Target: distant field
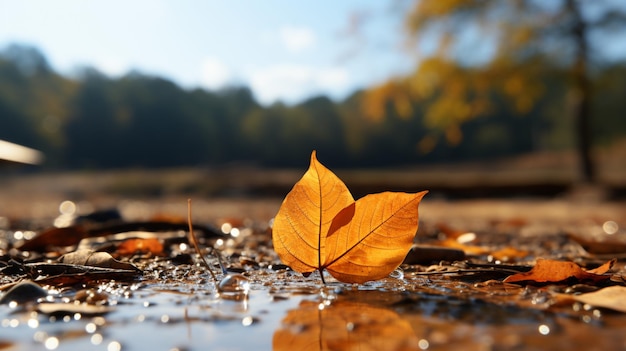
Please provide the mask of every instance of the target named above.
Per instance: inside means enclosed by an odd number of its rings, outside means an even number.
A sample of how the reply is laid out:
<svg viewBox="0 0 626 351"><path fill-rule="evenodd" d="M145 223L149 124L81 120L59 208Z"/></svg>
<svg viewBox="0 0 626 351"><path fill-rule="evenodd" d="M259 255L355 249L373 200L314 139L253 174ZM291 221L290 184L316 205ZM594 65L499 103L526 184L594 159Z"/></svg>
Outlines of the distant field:
<svg viewBox="0 0 626 351"><path fill-rule="evenodd" d="M242 165L217 168L162 169L156 170L140 169L21 174L9 171L0 174L0 194L3 198L36 197L48 196L80 199L97 196L114 197L156 197L186 195L213 197L283 197L306 170L308 162L304 161L301 169L267 169ZM333 169L344 181L356 197L369 193L388 190L395 191L414 191L430 189L432 196L451 198L556 196L570 191L578 182L575 158L570 154L545 153L498 161L385 169ZM599 178L610 196L622 196L626 185L626 163L612 158L605 158L600 162Z"/></svg>

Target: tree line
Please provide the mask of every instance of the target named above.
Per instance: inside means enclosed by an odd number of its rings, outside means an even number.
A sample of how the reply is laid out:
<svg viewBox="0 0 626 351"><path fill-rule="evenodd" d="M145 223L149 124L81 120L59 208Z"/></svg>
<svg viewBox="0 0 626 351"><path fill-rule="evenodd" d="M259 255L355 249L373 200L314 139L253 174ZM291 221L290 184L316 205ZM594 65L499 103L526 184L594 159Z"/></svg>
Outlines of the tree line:
<svg viewBox="0 0 626 351"><path fill-rule="evenodd" d="M334 101L325 96L312 97L295 105L276 103L269 106L260 105L249 88L241 86L214 91L199 89L187 90L164 78L134 71L115 79L87 66L73 77L57 74L38 49L23 45L12 45L0 52L0 139L40 149L46 154L46 167L61 169L148 167L217 166L238 162L270 167L301 167L313 149L332 167L384 167L505 157L534 151L572 148L573 122L563 110L567 99L566 76L556 65L547 71L543 84L546 92L532 108L521 115L511 108L509 101L493 94L489 113L461 124L455 143L436 142L436 133L424 118L428 102L411 102L410 116L400 112L392 100L380 107L385 118L371 118L365 91L358 91L341 101ZM626 136L626 120L621 113L626 106L626 63L618 62L597 67L592 76L595 118L592 127L596 147L608 146Z"/></svg>

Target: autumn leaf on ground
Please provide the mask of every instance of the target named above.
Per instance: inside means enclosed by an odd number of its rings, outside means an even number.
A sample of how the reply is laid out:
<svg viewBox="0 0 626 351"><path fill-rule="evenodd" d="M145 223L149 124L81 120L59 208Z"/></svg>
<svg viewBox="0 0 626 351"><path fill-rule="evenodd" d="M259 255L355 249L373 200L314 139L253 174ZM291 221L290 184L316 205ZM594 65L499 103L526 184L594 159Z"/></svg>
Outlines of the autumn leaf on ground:
<svg viewBox="0 0 626 351"><path fill-rule="evenodd" d="M620 286L611 286L592 292L578 295L558 294L557 298L566 301L576 301L598 307L606 308L621 312L626 313L626 287Z"/></svg>
<svg viewBox="0 0 626 351"><path fill-rule="evenodd" d="M536 265L528 272L520 273L512 275L503 280L507 283L520 283L535 284L558 283L570 280L574 280L578 282L588 282L597 283L611 278L604 274L612 267L616 260L612 260L593 270L584 270L574 262L570 262L542 259L538 259Z"/></svg>
<svg viewBox="0 0 626 351"><path fill-rule="evenodd" d="M117 248L117 254L122 255L132 255L138 253L149 253L155 255L164 255L164 248L162 243L156 238L133 238L123 241Z"/></svg>
<svg viewBox="0 0 626 351"><path fill-rule="evenodd" d="M321 272L325 269L339 281L350 283L360 283L383 278L400 265L412 245L418 226L418 206L426 191L414 194L387 192L369 195L355 201L344 183L331 171L317 161L315 150L311 156L310 167L285 198L274 220L273 229L273 242L275 250L283 262L296 271L306 274L317 270Z"/></svg>
<svg viewBox="0 0 626 351"><path fill-rule="evenodd" d="M63 255L59 258L59 262L67 264L81 265L86 266L106 268L129 270L138 270L138 268L131 264L126 262L122 262L115 259L108 253L104 252L96 252L89 250L80 250Z"/></svg>
<svg viewBox="0 0 626 351"><path fill-rule="evenodd" d="M477 256L484 255L489 255L498 261L509 262L518 258L522 258L528 255L527 251L508 246L497 249L478 245L472 245L469 243L476 241L477 237L476 233L454 229L446 224L438 224L437 227L441 233L445 238L432 244L439 246L462 250L467 255Z"/></svg>
<svg viewBox="0 0 626 351"><path fill-rule="evenodd" d="M595 240L572 234L569 234L568 237L576 242L584 248L588 253L597 254L620 254L626 252L626 243L622 241L614 240Z"/></svg>

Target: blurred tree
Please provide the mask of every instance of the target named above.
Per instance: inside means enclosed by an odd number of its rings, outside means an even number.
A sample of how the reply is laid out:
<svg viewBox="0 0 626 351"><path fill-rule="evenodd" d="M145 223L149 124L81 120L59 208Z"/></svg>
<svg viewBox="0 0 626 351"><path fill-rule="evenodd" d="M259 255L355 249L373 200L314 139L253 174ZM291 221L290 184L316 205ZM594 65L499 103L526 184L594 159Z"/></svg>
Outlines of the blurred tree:
<svg viewBox="0 0 626 351"><path fill-rule="evenodd" d="M35 48L25 45L12 44L0 51L0 100L19 116L21 128L27 127L31 136L30 141L23 141L30 146L39 148L45 152L48 164L54 164L62 150L64 138L61 127L68 117L68 103L75 91L76 85L74 81L63 77L53 71L42 53ZM11 127L6 125L2 128L4 133L17 135L26 131L12 130L18 125L14 123ZM8 113L2 117L12 118Z"/></svg>
<svg viewBox="0 0 626 351"><path fill-rule="evenodd" d="M64 132L66 139L65 162L72 167L105 167L118 166L120 157L120 134L119 121L115 117L115 104L113 94L113 82L101 73L93 69L85 69L82 73L82 83L70 104L71 110L69 120L64 126Z"/></svg>
<svg viewBox="0 0 626 351"><path fill-rule="evenodd" d="M564 96L575 120L578 150L583 181L595 181L595 171L591 156L591 103L590 62L594 58L591 53L602 53L601 47L613 36L626 26L626 6L618 1L606 0L589 1L575 0L557 0L551 1L529 0L496 1L476 0L441 0L433 1L412 1L405 20L409 43L417 48L418 64L414 72L408 76L390 81L369 91L364 100L365 113L376 120L385 117L385 106L391 105L399 115L407 118L414 117L414 101L425 103L423 114L424 124L432 129L441 131L450 144L459 144L463 137L459 126L467 121L494 113L494 95L501 96L516 114L525 115L531 113L546 92L543 78L556 65L567 73L568 93ZM420 141L421 151L431 151L437 143L431 133Z"/></svg>

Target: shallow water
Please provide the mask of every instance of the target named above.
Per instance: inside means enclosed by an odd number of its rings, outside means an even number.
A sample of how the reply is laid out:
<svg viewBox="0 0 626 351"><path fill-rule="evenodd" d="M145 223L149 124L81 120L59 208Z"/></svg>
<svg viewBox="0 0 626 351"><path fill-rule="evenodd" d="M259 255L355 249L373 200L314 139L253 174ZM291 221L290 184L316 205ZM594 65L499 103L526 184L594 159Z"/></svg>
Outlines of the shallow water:
<svg viewBox="0 0 626 351"><path fill-rule="evenodd" d="M446 288L456 292L464 290L457 282L447 280L433 281L389 278L371 285L355 286L333 283L322 289L314 277L303 279L294 273L278 272L275 277L284 280L273 285L266 275L261 282L252 280L252 289L244 296L219 296L211 283L193 284L140 282L129 284L107 283L102 285L113 311L97 315L61 312L46 314L32 310L27 306L0 306L0 340L6 350L146 350L287 350L300 349L323 350L366 350L453 349L459 347L468 350L501 349L535 350L567 347L573 350L609 349L626 346L626 335L622 334L624 319L621 314L593 309L574 314L574 306L558 311L547 311L541 308L527 308L511 303L495 303L475 297L455 297L448 294L433 293L432 287ZM59 301L64 299L64 293L60 293L47 300Z"/></svg>
<svg viewBox="0 0 626 351"><path fill-rule="evenodd" d="M272 250L266 225L257 226L248 223L238 226L238 235L214 241L204 240L201 246L219 248L230 277L244 277L235 284L218 289L192 248L181 240L180 235L167 236L168 256L131 258L143 271L134 279L118 280L102 279L72 284L44 285L47 296L37 302L0 305L0 350L250 350L547 350L558 349L581 350L605 350L626 348L626 317L621 313L578 303L555 304L553 293L570 289L585 291L598 288L587 285L530 287L502 283L503 274L486 269L473 272L467 264L451 262L430 265L406 264L388 278L356 286L339 283L326 275L327 286L323 286L318 274L306 278L283 267ZM580 249L562 234L563 228L575 228L581 232L596 233L604 222L579 223L527 222L520 224L484 221L454 223L467 230L476 230L481 243L496 248L508 245L531 252L519 265L530 264L535 256L600 261L607 259L581 255ZM434 240L440 235L432 222L420 226L420 241ZM16 230L6 227L0 242L0 251L11 251L10 238L15 238ZM479 264L498 264L488 255L470 257L471 262ZM21 280L20 275L0 276L0 285ZM613 272L624 277L624 262L619 261ZM182 255L192 256L191 262L178 262L176 258ZM214 268L220 267L207 250L207 256ZM620 234L626 235L624 222L619 222ZM465 273L450 272L458 268L466 269ZM85 246L103 244L88 241ZM237 289L245 282L249 288ZM53 310L43 309L45 304Z"/></svg>

